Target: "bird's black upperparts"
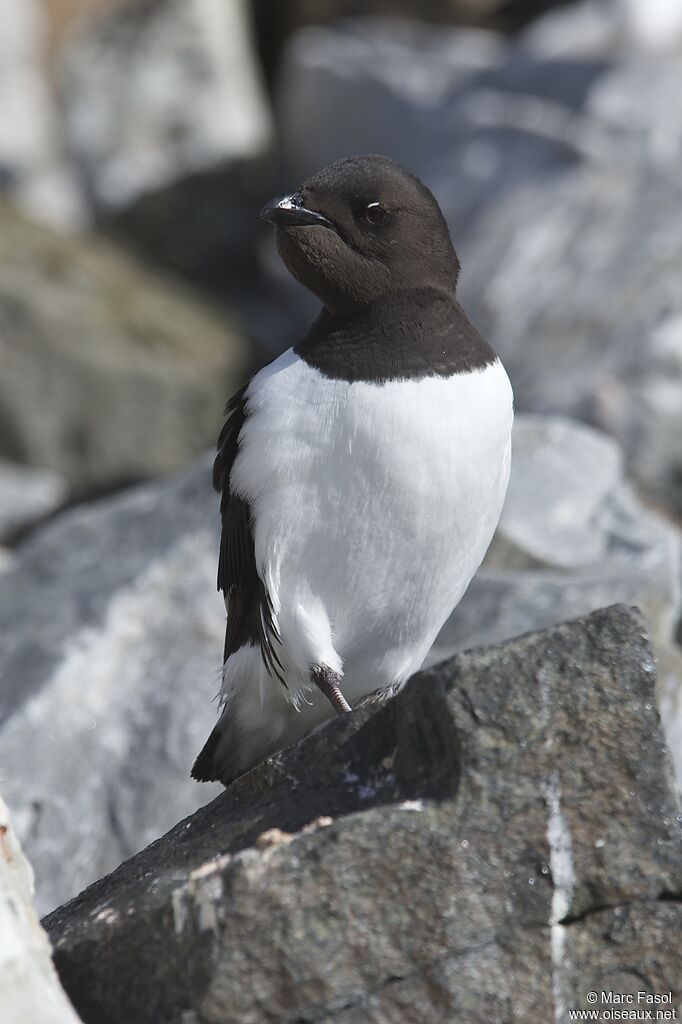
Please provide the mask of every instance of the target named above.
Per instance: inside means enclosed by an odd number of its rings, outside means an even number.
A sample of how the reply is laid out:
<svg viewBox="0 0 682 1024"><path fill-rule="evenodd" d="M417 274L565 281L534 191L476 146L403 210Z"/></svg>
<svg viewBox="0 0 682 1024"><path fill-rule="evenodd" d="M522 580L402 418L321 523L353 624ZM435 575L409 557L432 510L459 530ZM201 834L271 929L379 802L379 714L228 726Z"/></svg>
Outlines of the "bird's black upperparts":
<svg viewBox="0 0 682 1024"><path fill-rule="evenodd" d="M469 322L454 296L460 268L444 217L432 193L423 183L386 157L367 155L337 161L306 181L296 192L272 201L263 208L261 216L275 225L277 247L284 263L295 278L320 298L324 309L295 352L328 377L377 382L434 375L445 376L484 367L496 359L494 353Z"/></svg>

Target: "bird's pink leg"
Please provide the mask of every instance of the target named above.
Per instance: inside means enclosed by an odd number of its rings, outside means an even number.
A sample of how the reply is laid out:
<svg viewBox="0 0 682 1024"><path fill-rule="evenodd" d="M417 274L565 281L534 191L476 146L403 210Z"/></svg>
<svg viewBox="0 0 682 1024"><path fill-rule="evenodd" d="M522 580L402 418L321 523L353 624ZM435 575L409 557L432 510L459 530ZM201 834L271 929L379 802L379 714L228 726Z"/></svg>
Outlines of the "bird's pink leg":
<svg viewBox="0 0 682 1024"><path fill-rule="evenodd" d="M312 680L319 689L328 699L337 712L340 714L351 712L351 708L341 692L339 686L341 676L326 665L322 665L313 669L311 673Z"/></svg>

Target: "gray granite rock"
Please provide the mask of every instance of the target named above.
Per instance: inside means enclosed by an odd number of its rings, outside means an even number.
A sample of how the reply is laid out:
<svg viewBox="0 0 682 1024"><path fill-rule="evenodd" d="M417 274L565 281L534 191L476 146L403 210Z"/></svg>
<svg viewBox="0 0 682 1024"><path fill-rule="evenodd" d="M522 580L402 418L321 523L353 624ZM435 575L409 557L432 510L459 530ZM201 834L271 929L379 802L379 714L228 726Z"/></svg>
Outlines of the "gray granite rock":
<svg viewBox="0 0 682 1024"><path fill-rule="evenodd" d="M0 205L0 365L0 458L51 469L63 474L77 493L111 486L182 467L214 441L221 422L224 399L240 385L245 361L245 345L238 328L226 317L218 318L178 283L167 283L101 241L63 237L21 219Z"/></svg>
<svg viewBox="0 0 682 1024"><path fill-rule="evenodd" d="M217 510L206 462L186 476L134 489L119 497L64 513L15 549L15 558L0 576L0 788L13 809L16 828L37 874L37 904L44 913L148 843L218 790L199 786L189 778L190 762L216 719L211 699L217 690L225 611L215 589Z"/></svg>
<svg viewBox="0 0 682 1024"><path fill-rule="evenodd" d="M46 920L62 982L86 1023L145 1022L329 1022L563 1020L569 1008L585 1008L588 988L623 986L640 964L639 987L653 993L670 992L678 1010L682 984L675 938L682 927L682 820L655 707L653 658L637 613L614 606L577 621L494 648L470 652L413 679L396 699L337 720L238 780L222 796Z"/></svg>
<svg viewBox="0 0 682 1024"><path fill-rule="evenodd" d="M66 481L58 474L48 470L30 468L0 460L0 542L13 538L20 531L28 528L35 522L57 510L64 502L67 496Z"/></svg>
<svg viewBox="0 0 682 1024"><path fill-rule="evenodd" d="M30 865L23 854L13 829L8 809L0 796L0 991L2 995L2 1024L78 1024L79 1019L60 986L53 966L49 941L37 918L32 905L33 877Z"/></svg>

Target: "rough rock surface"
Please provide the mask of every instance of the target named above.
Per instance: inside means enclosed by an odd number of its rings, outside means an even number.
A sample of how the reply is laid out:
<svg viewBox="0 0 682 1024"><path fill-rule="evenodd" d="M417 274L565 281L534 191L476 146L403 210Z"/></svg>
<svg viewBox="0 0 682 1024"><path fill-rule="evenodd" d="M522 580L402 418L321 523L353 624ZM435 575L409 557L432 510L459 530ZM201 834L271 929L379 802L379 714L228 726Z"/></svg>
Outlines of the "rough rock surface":
<svg viewBox="0 0 682 1024"><path fill-rule="evenodd" d="M211 698L217 689L225 614L215 588L217 510L207 462L180 479L149 484L107 501L65 512L17 548L15 559L0 576L0 787L13 809L16 828L36 871L38 906L46 912L147 844L219 790L201 787L188 778L192 759L216 720Z"/></svg>
<svg viewBox="0 0 682 1024"><path fill-rule="evenodd" d="M0 457L56 470L78 491L107 486L182 467L214 440L222 418L223 401L240 384L244 361L243 340L234 326L206 310L178 284L169 285L103 243L64 238L24 221L0 205L0 365Z"/></svg>
<svg viewBox="0 0 682 1024"><path fill-rule="evenodd" d="M337 720L234 783L225 794L46 920L62 982L85 1022L147 1024L333 1021L348 1024L393 1021L564 1021L569 1008L587 1009L588 990L670 992L677 1009L682 988L678 949L682 933L682 820L655 707L653 658L638 614L618 605L571 623L494 648L469 652L418 676L390 703Z"/></svg>
<svg viewBox="0 0 682 1024"><path fill-rule="evenodd" d="M30 865L24 856L13 830L7 807L0 796L0 985L3 1024L78 1024L79 1019L60 986L51 958L51 947L32 906L33 877Z"/></svg>

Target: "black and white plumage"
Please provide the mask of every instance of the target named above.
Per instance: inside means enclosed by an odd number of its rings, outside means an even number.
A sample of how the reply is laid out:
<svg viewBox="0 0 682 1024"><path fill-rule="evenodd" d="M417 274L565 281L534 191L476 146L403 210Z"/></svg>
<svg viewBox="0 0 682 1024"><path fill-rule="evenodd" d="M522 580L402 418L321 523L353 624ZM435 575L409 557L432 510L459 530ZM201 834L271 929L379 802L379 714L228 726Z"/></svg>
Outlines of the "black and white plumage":
<svg viewBox="0 0 682 1024"><path fill-rule="evenodd" d="M262 215L274 222L279 253L294 276L321 298L324 308L304 339L257 373L230 402L214 468L214 483L221 495L222 532L218 579L227 607L221 717L193 767L194 778L228 782L272 752L300 737L317 723L376 691L397 689L419 668L443 623L463 595L490 542L501 511L509 476L513 394L502 364L466 318L455 297L459 265L439 206L425 186L385 157L358 157L338 162L305 183L298 192L266 207Z"/></svg>

